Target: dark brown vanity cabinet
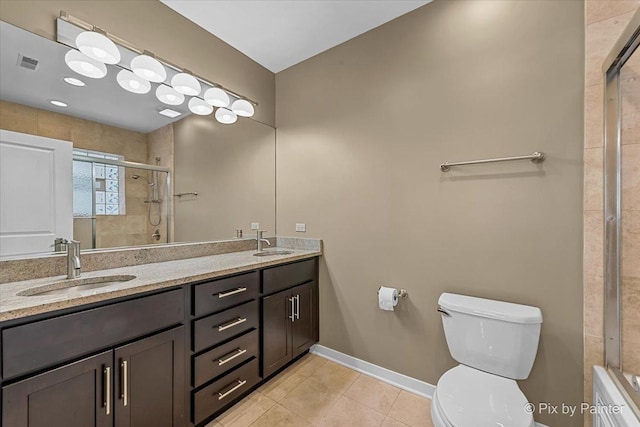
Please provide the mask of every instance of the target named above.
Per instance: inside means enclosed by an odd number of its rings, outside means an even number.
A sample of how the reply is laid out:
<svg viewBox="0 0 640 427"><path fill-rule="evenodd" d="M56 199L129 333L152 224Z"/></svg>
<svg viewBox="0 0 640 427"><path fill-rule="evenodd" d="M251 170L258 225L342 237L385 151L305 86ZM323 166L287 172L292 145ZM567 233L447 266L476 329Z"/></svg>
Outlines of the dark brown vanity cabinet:
<svg viewBox="0 0 640 427"><path fill-rule="evenodd" d="M262 319L263 337L262 344L263 376L266 378L309 349L318 339L318 296L317 273L317 259L310 260L271 269L264 270L263 289L267 290L289 288L262 298Z"/></svg>

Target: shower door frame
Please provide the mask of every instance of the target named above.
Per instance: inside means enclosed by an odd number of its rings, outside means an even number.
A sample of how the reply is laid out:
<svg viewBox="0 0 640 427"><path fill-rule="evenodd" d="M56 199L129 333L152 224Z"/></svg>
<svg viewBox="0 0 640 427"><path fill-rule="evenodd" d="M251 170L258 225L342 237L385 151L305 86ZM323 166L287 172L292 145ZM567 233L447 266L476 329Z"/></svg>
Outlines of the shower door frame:
<svg viewBox="0 0 640 427"><path fill-rule="evenodd" d="M604 84L604 287L604 320L605 362L609 372L617 381L636 405L640 408L640 393L634 390L623 374L621 333L623 325L621 321L620 258L621 175L621 135L622 115L620 87L620 72L627 60L640 46L640 9L634 15L603 63Z"/></svg>

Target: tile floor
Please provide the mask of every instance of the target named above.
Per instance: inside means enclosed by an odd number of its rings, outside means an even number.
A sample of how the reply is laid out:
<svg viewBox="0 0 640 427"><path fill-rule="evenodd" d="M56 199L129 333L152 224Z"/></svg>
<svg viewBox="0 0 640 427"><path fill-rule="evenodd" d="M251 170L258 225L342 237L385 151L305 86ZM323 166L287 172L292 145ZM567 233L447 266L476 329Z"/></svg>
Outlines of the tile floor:
<svg viewBox="0 0 640 427"><path fill-rule="evenodd" d="M329 427L433 427L430 416L430 400L414 395L315 355L309 354L275 377L205 427L301 427L308 426Z"/></svg>

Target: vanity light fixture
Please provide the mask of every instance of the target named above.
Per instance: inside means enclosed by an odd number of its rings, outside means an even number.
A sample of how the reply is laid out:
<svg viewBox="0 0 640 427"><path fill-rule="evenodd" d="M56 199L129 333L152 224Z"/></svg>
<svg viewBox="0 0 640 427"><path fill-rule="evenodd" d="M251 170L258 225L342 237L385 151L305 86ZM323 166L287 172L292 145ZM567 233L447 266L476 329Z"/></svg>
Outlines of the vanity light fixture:
<svg viewBox="0 0 640 427"><path fill-rule="evenodd" d="M69 106L66 103L58 100L51 100L50 103L54 105L60 107L64 107L62 108Z"/></svg>
<svg viewBox="0 0 640 427"><path fill-rule="evenodd" d="M144 79L151 82L161 83L165 81L167 77L166 71L163 65L155 58L147 54L143 54L135 57L131 60L131 69L135 74Z"/></svg>
<svg viewBox="0 0 640 427"><path fill-rule="evenodd" d="M65 77L63 80L67 83L74 86L81 87L85 86L85 83L82 81L78 79L71 77Z"/></svg>
<svg viewBox="0 0 640 427"><path fill-rule="evenodd" d="M204 100L209 104L215 107L228 107L230 103L230 99L228 94L222 89L217 87L213 87L204 92Z"/></svg>
<svg viewBox="0 0 640 427"><path fill-rule="evenodd" d="M223 124L232 124L236 122L237 120L237 114L232 111L226 108L218 108L216 111L215 116L217 121Z"/></svg>
<svg viewBox="0 0 640 427"><path fill-rule="evenodd" d="M158 112L160 114L170 118L174 118L180 116L182 113L179 112L171 109L169 109L168 108Z"/></svg>
<svg viewBox="0 0 640 427"><path fill-rule="evenodd" d="M156 97L162 102L168 105L181 105L185 99L184 95L178 92L174 88L162 84L157 87L156 92Z"/></svg>
<svg viewBox="0 0 640 427"><path fill-rule="evenodd" d="M75 40L76 45L80 51L89 57L97 61L107 64L117 64L121 58L120 52L116 44L103 34L95 31L84 31L77 36Z"/></svg>
<svg viewBox="0 0 640 427"><path fill-rule="evenodd" d="M151 88L151 84L147 80L143 79L137 75L132 72L128 70L123 69L117 73L117 81L120 86L124 89L130 92L137 94L145 94L149 92Z"/></svg>
<svg viewBox="0 0 640 427"><path fill-rule="evenodd" d="M95 60L78 51L71 49L65 55L65 62L71 69L77 73L90 78L96 78L94 79L103 78L107 73L107 69L105 64Z"/></svg>
<svg viewBox="0 0 640 427"><path fill-rule="evenodd" d="M188 106L191 112L198 115L210 115L213 111L213 107L211 106L203 100L196 97L194 97L189 100Z"/></svg>
<svg viewBox="0 0 640 427"><path fill-rule="evenodd" d="M201 87L200 83L193 75L183 72L181 72L173 76L171 80L171 85L176 91L185 95L194 96L199 95L201 91Z"/></svg>
<svg viewBox="0 0 640 427"><path fill-rule="evenodd" d="M252 104L246 100L242 99L236 99L231 106L231 110L236 114L243 117L252 117L254 114L254 108Z"/></svg>

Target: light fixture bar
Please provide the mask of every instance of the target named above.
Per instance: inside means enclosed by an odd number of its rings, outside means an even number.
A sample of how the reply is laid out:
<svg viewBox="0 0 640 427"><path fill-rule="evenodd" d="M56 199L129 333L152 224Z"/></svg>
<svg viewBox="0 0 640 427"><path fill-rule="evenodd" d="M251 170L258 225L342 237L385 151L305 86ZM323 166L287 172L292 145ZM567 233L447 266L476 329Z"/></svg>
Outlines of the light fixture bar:
<svg viewBox="0 0 640 427"><path fill-rule="evenodd" d="M65 10L60 11L59 19L63 20L71 24L88 31L93 31L97 29L115 43L140 55L147 53L149 52L139 48L119 37L107 31L100 27L95 26L69 14ZM231 95L237 98L246 100L255 106L259 106L258 102L245 96L218 83L210 81L196 74L190 73L195 77L202 82L210 86L219 88L227 92ZM183 68L161 57L154 55L157 60L179 72L184 72Z"/></svg>

